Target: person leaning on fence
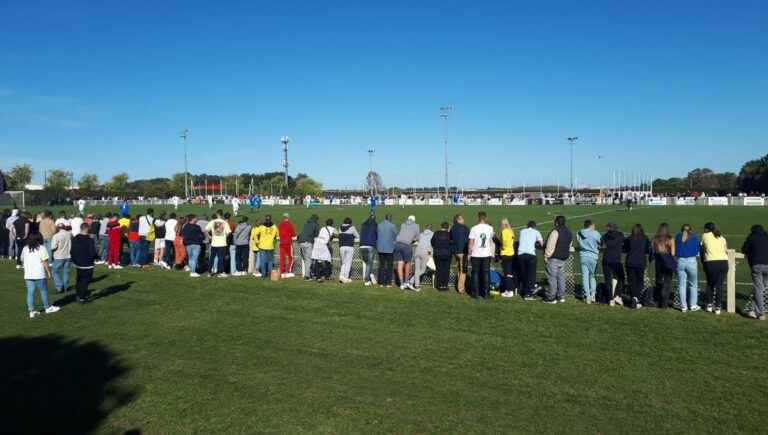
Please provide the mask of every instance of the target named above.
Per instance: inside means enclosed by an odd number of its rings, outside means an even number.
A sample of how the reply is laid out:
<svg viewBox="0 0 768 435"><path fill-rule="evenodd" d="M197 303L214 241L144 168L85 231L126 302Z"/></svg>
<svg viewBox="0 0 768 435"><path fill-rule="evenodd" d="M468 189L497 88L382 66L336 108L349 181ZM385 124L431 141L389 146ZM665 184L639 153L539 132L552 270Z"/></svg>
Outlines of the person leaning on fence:
<svg viewBox="0 0 768 435"><path fill-rule="evenodd" d="M549 284L547 293L544 300L545 303L553 304L558 302L565 303L566 280L565 273L565 264L570 256L570 252L572 241L572 234L570 230L566 225L566 218L561 215L554 218L554 228L548 236L546 244L544 257L546 265L546 272Z"/></svg>
<svg viewBox="0 0 768 435"><path fill-rule="evenodd" d="M490 264L495 254L494 237L494 228L487 223L487 214L481 210L478 214L478 223L471 228L468 238L468 252L471 264L471 287L470 296L473 298L481 298L486 299L489 297L490 275Z"/></svg>
<svg viewBox="0 0 768 435"><path fill-rule="evenodd" d="M93 278L94 264L94 260L96 256L95 246L90 236L90 226L86 223L82 223L79 234L72 239L72 247L71 249L72 261L76 270L76 296L78 303L85 304L89 295L88 287Z"/></svg>
<svg viewBox="0 0 768 435"><path fill-rule="evenodd" d="M375 285L377 281L374 271L374 253L378 238L377 222L376 221L375 214L371 213L361 226L360 235L360 242L359 246L360 254L363 265L363 278L365 286Z"/></svg>
<svg viewBox="0 0 768 435"><path fill-rule="evenodd" d="M377 229L377 243L376 247L378 254L379 261L378 278L379 285L385 287L391 287L393 280L393 254L395 247L395 241L397 237L397 232L395 227L391 220L391 215L387 214L382 222L379 223Z"/></svg>
<svg viewBox="0 0 768 435"><path fill-rule="evenodd" d="M187 219L187 223L182 227L180 235L182 239L188 255L188 264L190 273L190 277L194 278L199 277L198 271L198 263L204 242L205 238L203 231L198 224L197 218L194 214L190 214Z"/></svg>
<svg viewBox="0 0 768 435"><path fill-rule="evenodd" d="M294 227L289 218L289 214L284 212L282 222L277 226L279 234L279 240L278 261L280 272L282 278L292 278L296 275L293 272L294 259L293 256L293 242L297 237Z"/></svg>
<svg viewBox="0 0 768 435"><path fill-rule="evenodd" d="M542 235L536 228L536 222L532 220L527 223L526 228L520 232L517 253L519 267L520 293L524 300L529 301L534 300L533 296L536 282L537 259L536 250L543 248L544 243Z"/></svg>
<svg viewBox="0 0 768 435"><path fill-rule="evenodd" d="M443 222L439 230L434 233L431 242L436 269L434 281L434 287L439 291L448 291L450 270L452 256L451 243L451 236L449 230L449 226L448 222Z"/></svg>
<svg viewBox="0 0 768 435"><path fill-rule="evenodd" d="M318 231L318 236L314 239L312 256L314 272L313 273L317 282L321 283L331 278L332 270L331 262L332 256L330 244L333 238L337 235L337 231L333 226L333 219L328 219L323 227Z"/></svg>
<svg viewBox="0 0 768 435"><path fill-rule="evenodd" d="M723 300L725 281L728 269L727 242L713 222L707 222L704 227L704 232L702 236L702 246L701 255L707 282L706 301L706 311L719 315L721 311Z"/></svg>
<svg viewBox="0 0 768 435"><path fill-rule="evenodd" d="M668 224L661 223L652 241L652 248L654 256L655 268L655 283L656 301L659 308L665 309L669 307L671 290L672 290L672 278L677 266L675 259L675 247L674 240L670 233Z"/></svg>
<svg viewBox="0 0 768 435"><path fill-rule="evenodd" d="M421 278L427 271L430 259L433 259L433 250L431 245L431 241L434 234L431 225L427 224L423 232L419 236L414 255L414 272L410 282L412 285L414 291L421 291Z"/></svg>
<svg viewBox="0 0 768 435"><path fill-rule="evenodd" d="M416 217L411 214L401 226L400 231L396 238L393 259L396 266L397 277L400 283L400 289L404 290L408 289L415 290L415 287L409 281L411 269L411 263L413 259L413 242L417 241L420 233L418 224L416 224Z"/></svg>
<svg viewBox="0 0 768 435"><path fill-rule="evenodd" d="M251 226L248 222L248 216L242 216L240 221L233 232L233 240L236 250L236 270L232 273L238 276L243 276L247 274L248 266Z"/></svg>
<svg viewBox="0 0 768 435"><path fill-rule="evenodd" d="M250 234L249 245L255 264L253 271L253 276L258 278L263 276L260 271L261 261L261 254L259 248L259 237L261 232L262 222L257 218L254 222L251 229Z"/></svg>
<svg viewBox="0 0 768 435"><path fill-rule="evenodd" d="M270 215L266 215L262 225L259 227L258 242L260 261L259 269L263 279L270 279L275 264L274 257L276 244L279 234L276 225L274 224Z"/></svg>
<svg viewBox="0 0 768 435"><path fill-rule="evenodd" d="M357 230L352 224L352 219L346 216L340 228L339 236L340 263L339 282L344 284L352 282L350 275L354 253L354 244L361 239Z"/></svg>
<svg viewBox="0 0 768 435"><path fill-rule="evenodd" d="M210 271L212 275L217 275L226 279L225 266L225 260L227 248L227 238L231 232L229 225L224 219L221 219L219 214L214 214L212 219L206 227L206 231L210 234L211 238Z"/></svg>
<svg viewBox="0 0 768 435"><path fill-rule="evenodd" d="M468 257L468 251L469 229L464 223L464 219L462 215L458 214L454 216L452 228L450 230L453 254L456 260L457 268L456 291L461 294L464 294L466 290L466 277Z"/></svg>
<svg viewBox="0 0 768 435"><path fill-rule="evenodd" d="M743 244L742 251L746 258L750 267L752 276L754 295L754 309L749 313L750 317L760 320L765 320L764 294L766 285L768 285L768 235L762 225L752 225L750 233Z"/></svg>
<svg viewBox="0 0 768 435"><path fill-rule="evenodd" d="M297 241L299 245L300 255L302 263L302 275L305 280L309 280L313 278L312 269L312 252L314 240L319 235L320 226L318 222L320 218L315 214L313 214L304 225L301 231L297 237Z"/></svg>
<svg viewBox="0 0 768 435"><path fill-rule="evenodd" d="M579 245L579 254L582 278L582 286L584 294L584 302L588 304L595 303L596 301L597 280L596 278L597 264L599 256L599 245L601 238L600 233L595 229L595 225L590 219L584 221L583 228L577 232L577 238Z"/></svg>
<svg viewBox="0 0 768 435"><path fill-rule="evenodd" d="M603 300L611 306L623 306L623 294L625 286L625 272L622 262L622 257L625 241L625 236L613 222L606 225L606 231L601 238L600 245L603 255L601 264L604 277L605 293Z"/></svg>
<svg viewBox="0 0 768 435"><path fill-rule="evenodd" d="M678 283L678 296L681 312L693 311L698 311L700 308L698 304L698 257L700 249L700 241L699 236L692 232L690 224L683 224L680 232L675 237L675 255L677 259L677 267L676 272Z"/></svg>
<svg viewBox="0 0 768 435"><path fill-rule="evenodd" d="M502 297L510 298L514 296L517 285L517 278L515 272L515 263L517 258L515 255L515 234L507 218L503 218L500 223L501 231L499 242L499 254L502 266L503 288Z"/></svg>
<svg viewBox="0 0 768 435"><path fill-rule="evenodd" d="M645 234L643 228L639 223L633 226L630 236L625 240L624 249L623 249L626 254L625 261L626 272L632 300L631 307L637 309L642 308L643 302L647 304L652 296L646 293L646 300L640 301L643 296L645 272L648 260L653 259L650 241Z"/></svg>

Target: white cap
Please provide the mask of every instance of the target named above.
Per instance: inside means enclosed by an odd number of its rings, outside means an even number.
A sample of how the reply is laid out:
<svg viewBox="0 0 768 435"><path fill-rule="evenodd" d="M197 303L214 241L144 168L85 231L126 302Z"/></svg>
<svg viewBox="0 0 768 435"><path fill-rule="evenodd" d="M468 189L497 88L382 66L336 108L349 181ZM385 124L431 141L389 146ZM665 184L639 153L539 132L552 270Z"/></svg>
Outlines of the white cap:
<svg viewBox="0 0 768 435"><path fill-rule="evenodd" d="M413 215L411 215L406 218L410 221L415 222L416 220L415 216Z"/></svg>

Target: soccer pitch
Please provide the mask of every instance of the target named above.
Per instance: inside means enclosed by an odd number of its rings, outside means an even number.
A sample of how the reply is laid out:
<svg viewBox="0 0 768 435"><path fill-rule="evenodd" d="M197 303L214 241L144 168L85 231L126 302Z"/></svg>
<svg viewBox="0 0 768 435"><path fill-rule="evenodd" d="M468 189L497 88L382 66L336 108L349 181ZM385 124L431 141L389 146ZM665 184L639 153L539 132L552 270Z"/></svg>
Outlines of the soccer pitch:
<svg viewBox="0 0 768 435"><path fill-rule="evenodd" d="M768 389L766 324L738 316L651 309L635 311L573 301L553 306L518 299L479 301L431 290L417 294L353 284L307 283L297 279L274 282L247 277L190 279L184 272L96 269L92 302L81 307L64 298L61 312L29 321L26 316L22 275L8 262L0 264L0 358L4 427L8 432L107 433L242 433L265 432L298 433L521 433L560 432L585 433L709 433L764 432ZM391 212L397 225L412 213L420 224L438 224L461 212L471 226L478 210L485 210L495 228L504 216L517 228L534 219L545 236L555 215L566 215L571 229L580 229L583 219L593 219L601 230L606 222L615 222L624 231L641 222L650 236L662 221L676 229L689 222L698 233L706 221L715 221L733 248L739 249L752 223L767 223L767 208L733 207L641 207L627 213L622 207L379 207L378 216ZM348 215L358 227L369 211L364 207L266 207L253 215L243 206L241 212L253 217L271 214L277 220L286 210L299 228L311 213L339 222ZM739 262L736 282L749 282L747 265ZM736 303L741 307L752 288L740 284ZM182 206L177 213L211 213L206 207ZM105 212L108 208L93 208L86 212ZM173 208L154 206L156 213ZM145 210L136 205L131 214Z"/></svg>

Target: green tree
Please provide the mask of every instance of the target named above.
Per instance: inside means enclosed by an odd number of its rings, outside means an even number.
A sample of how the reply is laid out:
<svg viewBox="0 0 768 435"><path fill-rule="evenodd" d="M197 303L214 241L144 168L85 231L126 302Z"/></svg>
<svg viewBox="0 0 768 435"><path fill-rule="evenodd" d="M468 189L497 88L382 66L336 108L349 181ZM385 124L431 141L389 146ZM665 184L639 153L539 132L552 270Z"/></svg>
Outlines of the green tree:
<svg viewBox="0 0 768 435"><path fill-rule="evenodd" d="M61 198L65 196L71 184L71 173L60 169L55 169L48 172L45 183L44 190L50 198Z"/></svg>
<svg viewBox="0 0 768 435"><path fill-rule="evenodd" d="M129 177L127 173L120 173L113 176L109 182L105 186L106 190L113 192L121 192L126 190L127 188Z"/></svg>
<svg viewBox="0 0 768 435"><path fill-rule="evenodd" d="M322 184L319 182L307 176L299 178L297 177L293 191L294 196L299 198L304 197L308 195L315 196L319 196L322 192Z"/></svg>
<svg viewBox="0 0 768 435"><path fill-rule="evenodd" d="M89 191L95 191L99 189L99 183L97 174L88 173L84 173L78 181L78 188L82 190Z"/></svg>
<svg viewBox="0 0 768 435"><path fill-rule="evenodd" d="M25 186L31 182L33 174L33 170L30 164L19 164L21 165L16 165L8 172L7 176L8 190L23 190Z"/></svg>
<svg viewBox="0 0 768 435"><path fill-rule="evenodd" d="M768 154L760 158L746 162L741 169L737 181L739 189L744 192L751 193L768 193Z"/></svg>

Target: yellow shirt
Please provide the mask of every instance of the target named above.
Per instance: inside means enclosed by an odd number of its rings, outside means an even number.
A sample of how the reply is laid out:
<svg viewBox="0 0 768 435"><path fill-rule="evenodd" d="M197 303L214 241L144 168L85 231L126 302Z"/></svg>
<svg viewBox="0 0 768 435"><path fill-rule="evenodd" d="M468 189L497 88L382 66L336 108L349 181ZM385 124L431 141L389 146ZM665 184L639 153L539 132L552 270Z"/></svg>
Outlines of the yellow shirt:
<svg viewBox="0 0 768 435"><path fill-rule="evenodd" d="M515 234L513 229L509 228L504 228L501 233L501 247L500 256L514 256L515 252L514 248Z"/></svg>
<svg viewBox="0 0 768 435"><path fill-rule="evenodd" d="M276 225L269 226L271 227L261 226L260 229L258 239L258 248L261 250L274 250L275 246L275 242L277 238L278 234L278 230Z"/></svg>
<svg viewBox="0 0 768 435"><path fill-rule="evenodd" d="M130 219L123 217L118 220L119 225L126 228L130 226Z"/></svg>
<svg viewBox="0 0 768 435"><path fill-rule="evenodd" d="M727 246L726 239L722 236L718 238L711 232L707 232L702 235L702 242L704 258L704 261L710 261L727 260Z"/></svg>
<svg viewBox="0 0 768 435"><path fill-rule="evenodd" d="M256 226L252 228L250 235L250 247L251 251L255 252L259 251L258 241L259 239L260 230L261 226Z"/></svg>

